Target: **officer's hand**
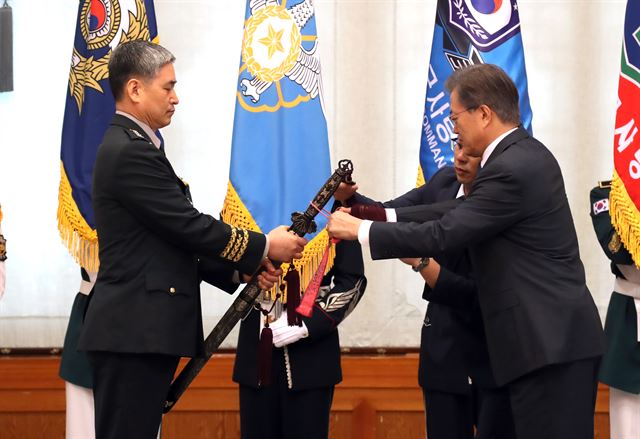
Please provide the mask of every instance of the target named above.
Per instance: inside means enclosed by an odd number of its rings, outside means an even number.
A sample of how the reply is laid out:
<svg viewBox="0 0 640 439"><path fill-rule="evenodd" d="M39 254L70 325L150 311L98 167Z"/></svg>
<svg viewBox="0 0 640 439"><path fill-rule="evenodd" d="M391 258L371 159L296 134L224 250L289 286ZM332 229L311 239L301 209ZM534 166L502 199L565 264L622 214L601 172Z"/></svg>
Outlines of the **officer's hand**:
<svg viewBox="0 0 640 439"><path fill-rule="evenodd" d="M276 228L269 232L268 235L269 243L268 258L274 261L285 262L301 258L304 247L308 241L305 239L293 233L288 231L288 227L283 225Z"/></svg>
<svg viewBox="0 0 640 439"><path fill-rule="evenodd" d="M276 283L283 272L281 268L275 268L269 259L265 258L262 262L260 266L265 269L259 273L257 277L258 286L259 286L261 290L270 290ZM242 274L243 282L248 283L251 279L251 275Z"/></svg>
<svg viewBox="0 0 640 439"><path fill-rule="evenodd" d="M363 220L354 217L342 211L337 211L330 216L327 228L328 233L331 237L346 240L356 240L358 237L358 230Z"/></svg>
<svg viewBox="0 0 640 439"><path fill-rule="evenodd" d="M349 184L341 182L338 188L334 194L334 199L341 202L344 202L353 196L357 192L358 188L358 184Z"/></svg>
<svg viewBox="0 0 640 439"><path fill-rule="evenodd" d="M270 290L277 282L280 277L283 273L282 269L278 268L275 268L269 259L265 258L261 265L265 269L257 276L258 283L262 291L263 290Z"/></svg>

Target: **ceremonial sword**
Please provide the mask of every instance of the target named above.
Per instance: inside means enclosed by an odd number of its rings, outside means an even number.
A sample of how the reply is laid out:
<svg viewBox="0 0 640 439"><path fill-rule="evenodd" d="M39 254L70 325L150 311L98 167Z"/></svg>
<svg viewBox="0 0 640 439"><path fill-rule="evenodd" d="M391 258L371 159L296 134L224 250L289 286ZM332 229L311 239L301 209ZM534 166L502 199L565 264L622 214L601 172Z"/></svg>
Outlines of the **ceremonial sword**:
<svg viewBox="0 0 640 439"><path fill-rule="evenodd" d="M239 321L246 316L251 309L253 304L261 292L257 279L259 272L252 277L229 308L204 341L204 356L191 358L171 384L168 393L163 410L164 413L168 413L209 360L213 354ZM292 223L289 230L302 237L308 233L314 233L317 228L314 218L318 213L328 202L338 188L341 182L352 183L353 163L349 160L341 160L333 173L318 192L304 212L294 212L291 217ZM273 262L275 267L281 264Z"/></svg>

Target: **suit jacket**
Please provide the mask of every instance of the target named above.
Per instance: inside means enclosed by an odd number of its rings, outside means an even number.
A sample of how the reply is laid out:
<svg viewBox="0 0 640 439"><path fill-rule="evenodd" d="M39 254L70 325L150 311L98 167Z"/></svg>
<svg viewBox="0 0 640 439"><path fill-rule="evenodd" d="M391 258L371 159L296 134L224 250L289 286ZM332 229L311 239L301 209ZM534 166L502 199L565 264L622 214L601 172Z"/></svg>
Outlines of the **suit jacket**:
<svg viewBox="0 0 640 439"><path fill-rule="evenodd" d="M352 312L364 293L367 282L364 276L364 267L361 248L357 241L342 241L336 245L336 256L333 267L323 278L322 287L315 302L312 317L301 317L310 332L308 337L281 348L273 348L273 361L283 361L288 376L289 388L296 390L333 386L342 380L338 324ZM248 317L241 324L233 376L234 381L246 386L258 387L257 357L259 336L260 314L253 309Z"/></svg>
<svg viewBox="0 0 640 439"><path fill-rule="evenodd" d="M238 286L231 281L233 268L245 273L253 273L261 261L265 246L264 235L232 227L196 210L186 195L186 187L176 175L163 152L155 147L136 123L124 116L115 115L98 150L94 169L93 202L99 242L100 269L87 311L79 344L80 350L137 353L157 353L182 356L193 356L201 353L203 340L199 282L203 279L231 292Z"/></svg>
<svg viewBox="0 0 640 439"><path fill-rule="evenodd" d="M490 367L478 301L475 282L472 275L470 260L465 249L437 255L436 259L442 268L434 288L425 283L422 297L429 302L421 332L420 355L418 377L420 385L426 389L454 393L466 393L470 391L469 378L482 387L495 387ZM416 188L393 200L378 204L383 207L397 209L455 200L460 186L452 167L444 167L431 177L425 185ZM357 193L349 203L370 203L373 201Z"/></svg>
<svg viewBox="0 0 640 439"><path fill-rule="evenodd" d="M441 212L430 212L429 206L423 206L422 223L374 223L369 233L373 259L425 256L468 247L477 284L491 362L497 383L501 385L527 373L547 365L602 355L604 343L602 327L597 310L585 282L584 269L579 255L577 238L559 166L551 152L522 128L518 128L499 143L478 175L467 198L439 219L432 221ZM398 220L403 220L402 212L398 212Z"/></svg>

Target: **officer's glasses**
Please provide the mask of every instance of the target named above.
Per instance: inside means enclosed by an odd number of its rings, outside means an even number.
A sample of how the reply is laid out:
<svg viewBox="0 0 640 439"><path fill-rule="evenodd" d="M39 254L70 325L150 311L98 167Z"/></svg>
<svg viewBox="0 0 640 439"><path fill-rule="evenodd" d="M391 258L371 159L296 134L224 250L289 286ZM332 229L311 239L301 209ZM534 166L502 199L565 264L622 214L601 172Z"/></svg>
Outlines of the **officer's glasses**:
<svg viewBox="0 0 640 439"><path fill-rule="evenodd" d="M457 137L452 137L450 143L451 150L455 152L457 148L461 147L460 146L458 137L456 136Z"/></svg>

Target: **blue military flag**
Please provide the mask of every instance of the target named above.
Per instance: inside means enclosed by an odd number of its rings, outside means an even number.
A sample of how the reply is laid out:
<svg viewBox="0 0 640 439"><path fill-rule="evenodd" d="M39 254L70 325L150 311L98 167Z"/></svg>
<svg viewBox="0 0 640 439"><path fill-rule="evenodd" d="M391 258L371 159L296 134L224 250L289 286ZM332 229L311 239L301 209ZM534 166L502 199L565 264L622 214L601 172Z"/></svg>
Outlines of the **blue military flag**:
<svg viewBox="0 0 640 439"><path fill-rule="evenodd" d="M108 84L108 62L111 52L118 44L137 39L142 39L157 42L157 30L153 0L80 0L79 5L62 131L61 152L61 179L59 191L58 226L63 240L78 263L90 272L98 271L98 245L91 196L93 170L97 149L116 108Z"/></svg>
<svg viewBox="0 0 640 439"><path fill-rule="evenodd" d="M428 73L426 97L420 148L420 169L418 179L419 185L429 179L438 169L453 163L453 153L451 149L451 137L453 133L453 124L449 117L450 109L449 96L444 86L447 78L454 71L470 64L489 63L498 65L515 81L520 97L520 108L523 125L531 134L532 111L530 107L517 1L513 0L438 0L436 17Z"/></svg>
<svg viewBox="0 0 640 439"><path fill-rule="evenodd" d="M291 224L291 212L304 210L331 173L327 129L323 103L321 73L313 0L247 0L244 34L236 100L229 182L222 217L225 222L247 229L266 232L281 224ZM328 235L320 232L326 224L325 219L318 215L318 232L311 235L302 260L295 263L300 271L302 286L306 286L321 261L323 252L328 244Z"/></svg>

